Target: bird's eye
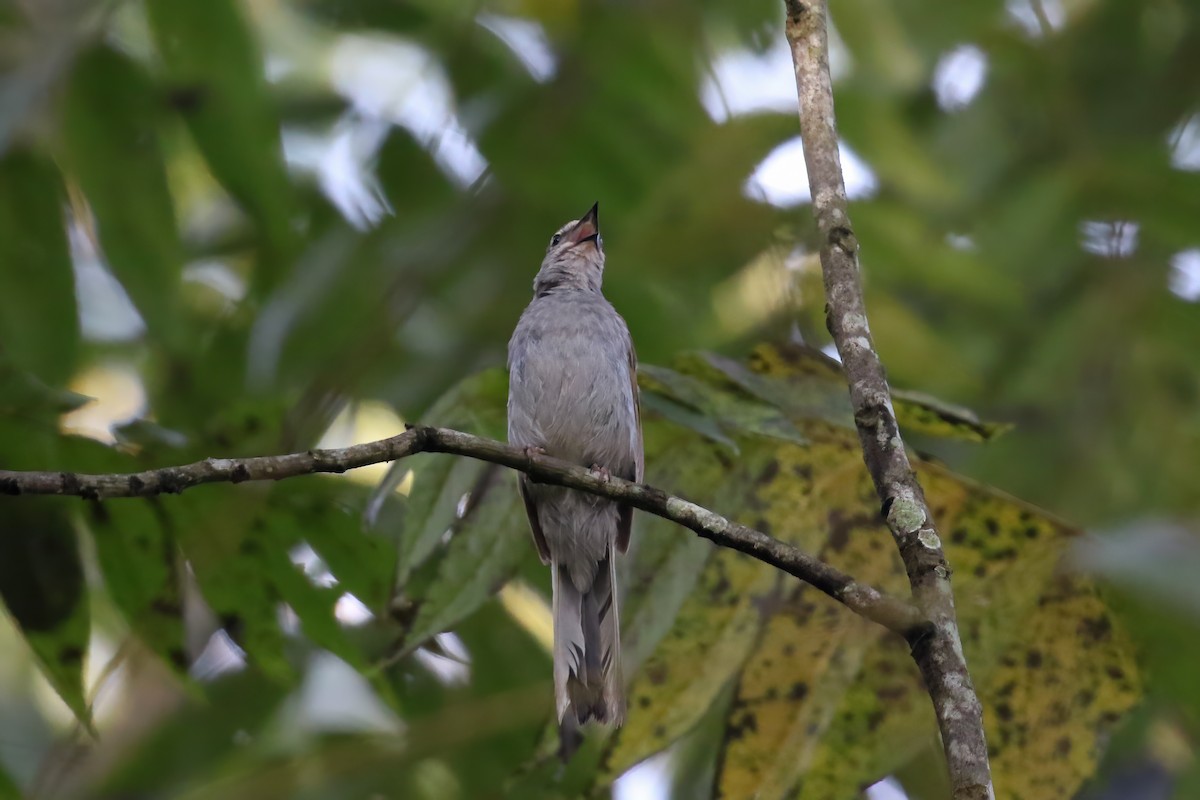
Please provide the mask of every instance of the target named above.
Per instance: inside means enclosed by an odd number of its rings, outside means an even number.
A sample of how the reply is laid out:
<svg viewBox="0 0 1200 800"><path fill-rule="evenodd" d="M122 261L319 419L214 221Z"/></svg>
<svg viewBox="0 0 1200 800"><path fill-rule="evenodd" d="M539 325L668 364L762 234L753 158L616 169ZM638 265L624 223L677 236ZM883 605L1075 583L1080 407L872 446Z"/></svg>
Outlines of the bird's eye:
<svg viewBox="0 0 1200 800"><path fill-rule="evenodd" d="M552 236L551 242L551 246L557 246L561 242L562 238L561 234L556 234Z"/></svg>

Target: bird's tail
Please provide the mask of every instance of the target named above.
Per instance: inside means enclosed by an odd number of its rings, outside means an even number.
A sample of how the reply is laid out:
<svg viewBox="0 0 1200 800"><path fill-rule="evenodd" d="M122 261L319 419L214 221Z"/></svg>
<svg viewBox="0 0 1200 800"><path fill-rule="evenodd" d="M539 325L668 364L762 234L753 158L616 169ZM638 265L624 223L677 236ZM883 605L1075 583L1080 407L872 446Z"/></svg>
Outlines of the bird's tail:
<svg viewBox="0 0 1200 800"><path fill-rule="evenodd" d="M591 586L582 592L573 581L570 570L560 566L556 560L552 565L554 633L554 679L562 758L568 759L581 741L580 727L590 720L615 726L622 725L625 711L625 700L622 680L618 606L613 548L610 544L602 561L598 564Z"/></svg>

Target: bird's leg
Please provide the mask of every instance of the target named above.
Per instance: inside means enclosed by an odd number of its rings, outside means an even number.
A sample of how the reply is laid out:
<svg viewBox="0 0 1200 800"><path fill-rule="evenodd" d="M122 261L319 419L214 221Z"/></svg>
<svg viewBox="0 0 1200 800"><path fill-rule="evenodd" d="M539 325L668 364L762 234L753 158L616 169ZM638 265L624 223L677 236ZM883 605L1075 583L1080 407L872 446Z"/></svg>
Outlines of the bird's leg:
<svg viewBox="0 0 1200 800"><path fill-rule="evenodd" d="M602 483L608 483L611 477L611 474L608 468L598 464L593 464L590 468L592 472L596 473Z"/></svg>

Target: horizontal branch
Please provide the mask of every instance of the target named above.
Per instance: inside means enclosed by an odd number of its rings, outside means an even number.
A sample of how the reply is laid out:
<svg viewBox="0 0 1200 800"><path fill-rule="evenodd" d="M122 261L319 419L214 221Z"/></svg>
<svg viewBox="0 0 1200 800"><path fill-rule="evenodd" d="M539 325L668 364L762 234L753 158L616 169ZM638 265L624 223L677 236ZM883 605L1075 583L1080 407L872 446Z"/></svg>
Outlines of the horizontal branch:
<svg viewBox="0 0 1200 800"><path fill-rule="evenodd" d="M338 473L372 464L393 461L422 452L454 454L498 464L526 473L536 481L566 487L613 499L682 525L715 544L747 554L808 583L859 614L911 640L925 630L925 622L914 606L854 580L851 576L787 543L729 520L719 514L653 487L602 474L550 456L532 453L492 440L444 428L416 426L397 436L338 449L321 449L284 455L226 459L210 458L190 464L125 474L94 474L0 470L0 495L63 495L98 500L178 493L201 484L273 480L318 473Z"/></svg>

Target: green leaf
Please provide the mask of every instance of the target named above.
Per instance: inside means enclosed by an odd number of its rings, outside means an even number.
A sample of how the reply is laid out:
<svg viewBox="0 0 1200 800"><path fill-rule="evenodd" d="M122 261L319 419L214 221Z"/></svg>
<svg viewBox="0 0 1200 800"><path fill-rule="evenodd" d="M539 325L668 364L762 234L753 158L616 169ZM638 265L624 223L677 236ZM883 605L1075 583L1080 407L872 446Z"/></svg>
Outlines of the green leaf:
<svg viewBox="0 0 1200 800"><path fill-rule="evenodd" d="M463 497L478 487L489 465L475 460L440 454L423 454L393 464L367 504L366 519L371 525L383 501L392 494L410 469L414 474L414 482L404 507L402 530L399 537L396 585L402 586L412 572L430 556L459 517L459 506ZM424 419L429 424L449 427L479 435L503 439L506 435L503 404L507 389L507 376L502 370L489 370L466 379L435 404Z"/></svg>
<svg viewBox="0 0 1200 800"><path fill-rule="evenodd" d="M848 402L844 373L838 363L817 350L801 345L757 347L746 364L721 356L708 354L687 359L690 364L704 363L745 391L800 420L819 419L850 428L854 425ZM893 389L893 401L898 422L905 430L941 438L985 442L1008 430L1010 425L982 422L974 412L923 393ZM693 366L699 375L704 368Z"/></svg>
<svg viewBox="0 0 1200 800"><path fill-rule="evenodd" d="M515 573L521 562L532 554L532 546L513 476L505 469L467 459L441 457L429 459L424 467L418 465L400 542L400 589L406 603L417 610L406 633L404 649L410 651L476 610ZM472 376L450 391L427 415L427 422L496 438L505 438L504 404L507 391L507 374L494 368ZM405 468L398 462L376 492L391 492L398 470ZM448 538L448 542L432 560L437 546Z"/></svg>
<svg viewBox="0 0 1200 800"><path fill-rule="evenodd" d="M286 697L279 685L252 668L234 675L224 677L207 689L204 702L191 702L156 726L148 736L99 783L94 794L107 797L138 796L160 792L177 795L214 779L229 763L244 759L248 748L239 742L248 731L261 731Z"/></svg>
<svg viewBox="0 0 1200 800"><path fill-rule="evenodd" d="M897 420L902 429L915 433L919 433L947 439L959 439L978 442L986 442L1010 430L1012 424L984 422L970 409L947 403L924 393L902 390L893 390L892 394Z"/></svg>
<svg viewBox="0 0 1200 800"><path fill-rule="evenodd" d="M263 559L260 576L269 581L296 615L305 636L319 646L329 651L356 668L361 669L365 667L365 661L361 654L350 642L335 615L336 604L343 592L336 586L316 586L302 566L286 558L286 550L280 553L281 557L268 556ZM284 543L278 540L274 544Z"/></svg>
<svg viewBox="0 0 1200 800"><path fill-rule="evenodd" d="M14 150L0 158L0 282L6 288L0 294L0 344L6 357L54 387L65 383L74 369L79 339L79 325L72 264L63 219L64 195L61 178L51 162L24 150Z"/></svg>
<svg viewBox="0 0 1200 800"><path fill-rule="evenodd" d="M665 398L686 409L691 409L702 416L711 418L715 424L728 429L760 434L797 442L803 441L803 437L794 424L777 408L766 403L749 400L743 392L731 391L717 387L687 372L696 367L690 357L680 358L679 370L652 365L639 365L639 385L642 389Z"/></svg>
<svg viewBox="0 0 1200 800"><path fill-rule="evenodd" d="M154 451L161 448L177 451L187 445L187 437L179 431L169 429L144 418L138 418L125 423L113 426L112 431L117 441L122 444L134 447L141 451Z"/></svg>
<svg viewBox="0 0 1200 800"><path fill-rule="evenodd" d="M82 724L91 727L91 715L84 691L83 670L90 634L89 596L65 500L27 497L5 497L5 533L0 538L0 595L33 651L48 681Z"/></svg>
<svg viewBox="0 0 1200 800"><path fill-rule="evenodd" d="M16 367L4 354L0 352L0 415L23 418L36 417L51 419L87 404L91 398L70 391L51 388L33 375Z"/></svg>
<svg viewBox="0 0 1200 800"><path fill-rule="evenodd" d="M323 560L343 591L351 593L376 614L384 613L391 594L396 557L392 539L364 529L357 511L364 504L366 493L361 487L345 485L342 481L327 479L306 484L293 482L282 483L273 489L272 513L283 517L299 536L303 538Z"/></svg>
<svg viewBox="0 0 1200 800"><path fill-rule="evenodd" d="M499 467L492 467L487 471L468 502L468 513L451 528L449 542L443 554L423 572L432 573L426 580L411 581L405 589L405 600L417 605L417 613L404 638L404 650L410 652L433 635L446 630L476 610L516 573L518 566L533 553L523 508L510 475Z"/></svg>
<svg viewBox="0 0 1200 800"><path fill-rule="evenodd" d="M236 493L194 502L179 516L179 537L203 593L213 611L264 674L287 685L297 677L296 668L286 657L286 637L279 623L279 607L285 603L295 613L305 637L362 671L368 667L362 649L350 639L335 613L338 599L349 590L378 611L382 610L392 574L392 562L381 543L358 529L357 518L343 506L341 487L333 479L311 478L308 486L303 481L278 484L265 494ZM296 547L307 541L326 561L337 582L336 586L313 579L290 555ZM363 493L355 492L359 504Z"/></svg>
<svg viewBox="0 0 1200 800"><path fill-rule="evenodd" d="M186 673L189 665L185 644L182 601L180 595L179 557L162 501L133 499L90 504L87 516L107 589L132 629L141 641L181 673Z"/></svg>
<svg viewBox="0 0 1200 800"><path fill-rule="evenodd" d="M260 260L253 280L261 291L279 279L293 240L290 221L293 199L282 157L279 125L263 74L263 57L239 5L231 0L207 0L201 3L172 0L149 0L146 4L150 24L170 85L170 101L185 119L214 176L248 212L262 231L267 249Z"/></svg>
<svg viewBox="0 0 1200 800"><path fill-rule="evenodd" d="M250 525L251 534L241 545L241 552L258 563L260 580L267 582L297 616L306 637L358 669L365 669L366 661L361 651L350 641L335 614L336 601L351 587L341 585L342 576L334 573L339 585L324 585L305 573L304 567L291 561L289 554L298 544L315 539L326 543L339 534L349 540L358 540L359 548L346 541L347 549L367 559L367 563L356 565L349 573L351 582L366 594L362 602L375 600L385 592L392 572L390 559L368 543L369 539L354 524L355 517L338 508L333 496L335 486L309 487L281 484L273 488L268 502ZM327 485L333 482L329 479L316 479ZM338 559L339 566L346 567L345 559ZM380 602L373 607L380 610L384 603Z"/></svg>
<svg viewBox="0 0 1200 800"><path fill-rule="evenodd" d="M443 750L450 770L461 782L460 797L481 797L498 792L507 797L529 796L502 784L511 774L513 766L528 759L536 745L538 730L553 713L553 690L550 678L551 664L548 654L508 615L499 602L489 600L479 611L455 626L455 632L474 665L488 665L484 670L472 670L472 680L465 685L447 684L431 676L423 667L415 666L409 671L398 670L395 679L406 723L415 726L437 719L440 712L459 703L485 707L495 703L506 704L516 694L523 698L522 709L511 708L503 729L481 740L466 739L460 746Z"/></svg>
<svg viewBox="0 0 1200 800"><path fill-rule="evenodd" d="M784 412L794 420L805 422L820 420L851 428L854 424L841 371L837 362L808 347L807 346L765 346L756 348L746 363L714 354L690 354L681 358L685 370L714 387L730 384L749 396L767 404L774 410ZM785 376L797 378L791 382L784 380Z"/></svg>
<svg viewBox="0 0 1200 800"><path fill-rule="evenodd" d="M720 752L723 746L724 719L728 716L734 693L730 684L721 693L698 724L675 745L668 765L671 769L671 783L670 798L711 798L717 770L720 761Z"/></svg>
<svg viewBox="0 0 1200 800"><path fill-rule="evenodd" d="M183 253L159 142L162 112L157 94L140 65L109 47L97 46L80 56L74 67L67 91L63 132L66 160L89 202L107 264L124 287L153 336L170 346L180 344L179 292Z"/></svg>
<svg viewBox="0 0 1200 800"><path fill-rule="evenodd" d="M265 499L261 493L237 492L212 493L186 493L173 500L173 518L177 520L177 537L192 569L204 598L222 625L248 654L250 660L262 673L284 685L291 685L298 676L285 655L285 637L279 625L278 614L281 597L279 589L269 576L288 555L268 533L263 514Z"/></svg>
<svg viewBox="0 0 1200 800"><path fill-rule="evenodd" d="M718 423L709 416L688 407L664 395L644 388L640 397L641 411L644 417L661 417L729 447L734 455L738 454L736 441L723 431ZM652 379L648 379L643 382L648 385L652 385Z"/></svg>
<svg viewBox="0 0 1200 800"><path fill-rule="evenodd" d="M14 779L9 774L1 762L0 765L0 800L20 800L23 795Z"/></svg>
<svg viewBox="0 0 1200 800"><path fill-rule="evenodd" d="M397 581L398 586L403 585L409 574L433 553L442 539L456 525L461 500L478 487L479 481L488 468L486 464L454 456L430 454L426 457L412 459L415 478L407 506L405 534L400 541Z"/></svg>

